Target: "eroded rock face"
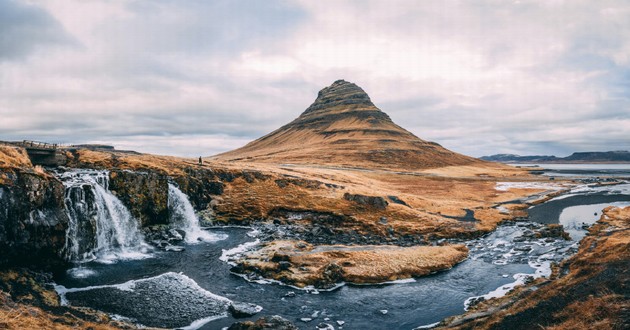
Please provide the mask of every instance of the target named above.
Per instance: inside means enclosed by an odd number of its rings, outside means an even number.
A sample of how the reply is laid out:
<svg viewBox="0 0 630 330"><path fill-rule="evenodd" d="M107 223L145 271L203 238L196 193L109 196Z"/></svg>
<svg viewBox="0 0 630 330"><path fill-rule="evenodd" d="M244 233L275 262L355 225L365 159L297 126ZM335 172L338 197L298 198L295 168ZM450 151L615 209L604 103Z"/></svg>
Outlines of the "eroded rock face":
<svg viewBox="0 0 630 330"><path fill-rule="evenodd" d="M68 218L64 208L64 187L62 183L53 177L28 170L16 170L5 170L0 176L0 265L41 265L47 267L55 267L64 264L61 254L65 243L65 234L68 224Z"/></svg>
<svg viewBox="0 0 630 330"><path fill-rule="evenodd" d="M141 222L142 226L157 224L164 224L168 222L168 180L166 176L151 172L137 172L118 170L114 170L110 172L110 179L109 188L127 207L133 216Z"/></svg>

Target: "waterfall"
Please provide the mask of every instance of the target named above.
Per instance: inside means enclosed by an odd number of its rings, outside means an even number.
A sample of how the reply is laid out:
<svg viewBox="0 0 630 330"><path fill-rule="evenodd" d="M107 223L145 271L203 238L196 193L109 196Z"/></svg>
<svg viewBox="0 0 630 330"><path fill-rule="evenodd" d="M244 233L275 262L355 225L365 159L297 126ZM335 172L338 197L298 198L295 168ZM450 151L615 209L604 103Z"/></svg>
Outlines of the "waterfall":
<svg viewBox="0 0 630 330"><path fill-rule="evenodd" d="M65 204L69 219L69 225L67 230L65 251L67 258L71 261L81 262L96 259L105 263L113 262L118 259L134 259L146 257L149 246L144 242L144 238L140 231L138 222L119 199L109 191L109 171L83 170L76 170L62 173L58 175L66 187L65 196Z"/></svg>
<svg viewBox="0 0 630 330"><path fill-rule="evenodd" d="M170 212L171 222L175 227L186 232L185 239L187 243L195 243L201 241L215 241L221 238L216 235L203 230L201 228L193 207L185 194L177 187L169 182L168 204Z"/></svg>

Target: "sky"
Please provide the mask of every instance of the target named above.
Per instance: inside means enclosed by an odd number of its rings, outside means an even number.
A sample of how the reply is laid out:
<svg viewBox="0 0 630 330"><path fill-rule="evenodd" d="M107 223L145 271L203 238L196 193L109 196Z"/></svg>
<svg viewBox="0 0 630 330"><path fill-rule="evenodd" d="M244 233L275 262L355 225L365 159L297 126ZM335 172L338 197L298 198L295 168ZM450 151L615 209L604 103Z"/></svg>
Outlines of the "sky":
<svg viewBox="0 0 630 330"><path fill-rule="evenodd" d="M356 83L369 94L373 102L393 120L422 139L438 142L451 150L474 156L502 153L568 155L575 151L630 150L630 1L541 0L537 1L402 1L352 0L285 1L119 0L0 0L0 140L35 140L69 144L101 143L143 152L190 157L207 156L239 147L298 117L314 100L318 91L340 78Z"/></svg>

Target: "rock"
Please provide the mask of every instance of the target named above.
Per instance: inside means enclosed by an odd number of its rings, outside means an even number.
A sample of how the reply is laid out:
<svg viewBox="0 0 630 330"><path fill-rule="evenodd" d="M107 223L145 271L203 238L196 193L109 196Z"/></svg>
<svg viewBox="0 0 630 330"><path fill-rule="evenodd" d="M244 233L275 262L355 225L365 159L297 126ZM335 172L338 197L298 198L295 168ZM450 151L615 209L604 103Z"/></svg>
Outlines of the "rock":
<svg viewBox="0 0 630 330"><path fill-rule="evenodd" d="M0 173L0 265L11 265L45 267L52 267L63 266L65 263L62 251L64 247L69 220L64 207L65 188L60 181L50 176L26 170L17 169L13 170L3 169ZM83 228L88 231L94 228Z"/></svg>
<svg viewBox="0 0 630 330"><path fill-rule="evenodd" d="M268 316L260 318L254 322L250 321L241 322L237 322L231 325L227 330L299 330L294 324L278 315L273 316Z"/></svg>
<svg viewBox="0 0 630 330"><path fill-rule="evenodd" d="M292 291L287 292L284 296L285 297L295 297L296 295L296 293Z"/></svg>
<svg viewBox="0 0 630 330"><path fill-rule="evenodd" d="M169 218L168 213L168 180L166 176L152 172L139 172L123 170L111 170L110 175L109 188L121 201L129 210L134 217L140 220L141 224L144 226L156 224L166 224Z"/></svg>
<svg viewBox="0 0 630 330"><path fill-rule="evenodd" d="M330 330L334 330L334 328L331 324L325 323L322 322L317 325L317 329L323 329Z"/></svg>
<svg viewBox="0 0 630 330"><path fill-rule="evenodd" d="M300 318L300 321L307 323L312 321L312 318L308 318L306 317L304 318Z"/></svg>
<svg viewBox="0 0 630 330"><path fill-rule="evenodd" d="M380 312L380 313L384 315L386 315L388 312L388 310L384 309L378 311Z"/></svg>
<svg viewBox="0 0 630 330"><path fill-rule="evenodd" d="M356 194L345 193L343 197L345 199L361 205L377 209L378 210L384 210L388 206L388 202L382 197L378 196L368 196Z"/></svg>
<svg viewBox="0 0 630 330"><path fill-rule="evenodd" d="M345 323L345 321L341 320L337 320L336 322L339 326L343 326Z"/></svg>
<svg viewBox="0 0 630 330"><path fill-rule="evenodd" d="M185 232L184 235L180 234L180 232L175 229L171 229L168 231L169 237L169 239L176 241L180 241L184 240Z"/></svg>
<svg viewBox="0 0 630 330"><path fill-rule="evenodd" d="M526 238L522 236L517 236L519 237L515 237L513 240L513 242L522 242L526 241Z"/></svg>
<svg viewBox="0 0 630 330"><path fill-rule="evenodd" d="M532 250L532 247L527 245L523 246L515 247L514 248L515 251L528 252Z"/></svg>
<svg viewBox="0 0 630 330"><path fill-rule="evenodd" d="M287 261L282 261L278 262L278 269L283 270L287 270L291 267L291 263Z"/></svg>
<svg viewBox="0 0 630 330"><path fill-rule="evenodd" d="M542 238L551 237L564 238L565 240L569 240L570 238L569 234L565 232L563 226L559 224L550 224L538 230L534 235L538 238Z"/></svg>
<svg viewBox="0 0 630 330"><path fill-rule="evenodd" d="M387 217L382 217L379 219L379 223L384 225L387 224L387 219L388 221Z"/></svg>
<svg viewBox="0 0 630 330"><path fill-rule="evenodd" d="M168 245L164 247L165 251L174 252L181 252L185 250L185 248L181 246L172 245Z"/></svg>
<svg viewBox="0 0 630 330"><path fill-rule="evenodd" d="M254 315L260 312L263 308L260 306L254 304L242 302L232 302L230 306L229 305L229 310L231 314L234 318L238 318L249 317Z"/></svg>
<svg viewBox="0 0 630 330"><path fill-rule="evenodd" d="M535 236L536 235L534 231L530 230L525 230L524 232L523 230L522 237L530 238Z"/></svg>

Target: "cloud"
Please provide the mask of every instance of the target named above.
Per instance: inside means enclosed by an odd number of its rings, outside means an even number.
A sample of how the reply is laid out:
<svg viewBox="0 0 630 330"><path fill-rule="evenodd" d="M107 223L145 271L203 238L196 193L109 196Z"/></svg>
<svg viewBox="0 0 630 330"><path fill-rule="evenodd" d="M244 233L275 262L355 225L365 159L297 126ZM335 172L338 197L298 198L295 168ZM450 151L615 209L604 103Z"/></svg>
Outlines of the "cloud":
<svg viewBox="0 0 630 330"><path fill-rule="evenodd" d="M4 60L16 60L23 59L36 51L46 47L66 45L72 44L73 40L67 35L56 19L43 10L38 7L11 0L0 2L0 62Z"/></svg>
<svg viewBox="0 0 630 330"><path fill-rule="evenodd" d="M112 143L142 151L192 156L209 155L242 145L294 119L314 100L318 90L341 78L357 83L369 93L373 101L395 121L425 140L434 140L453 150L476 156L501 152L569 154L573 151L627 149L630 142L623 132L630 131L627 114L630 106L630 5L622 1L533 1L493 2L342 1L326 2L302 1L81 1L53 0L1 3L0 14L12 18L0 21L1 38L0 59L2 88L0 92L0 139L42 139L54 142L89 142Z"/></svg>

